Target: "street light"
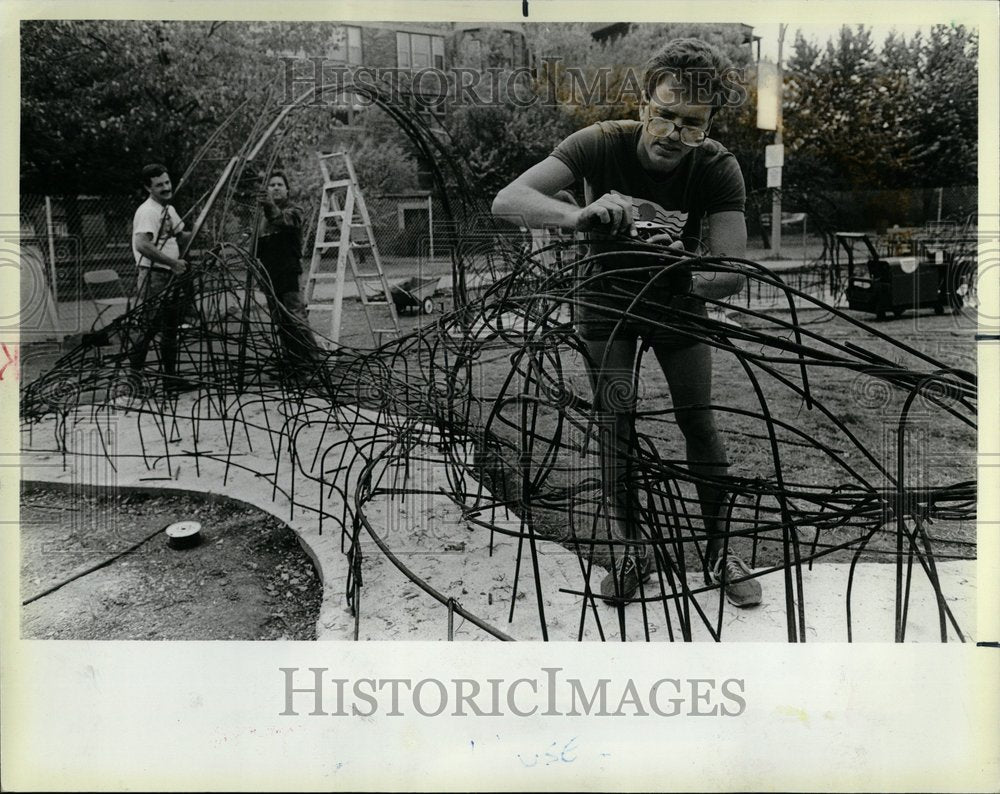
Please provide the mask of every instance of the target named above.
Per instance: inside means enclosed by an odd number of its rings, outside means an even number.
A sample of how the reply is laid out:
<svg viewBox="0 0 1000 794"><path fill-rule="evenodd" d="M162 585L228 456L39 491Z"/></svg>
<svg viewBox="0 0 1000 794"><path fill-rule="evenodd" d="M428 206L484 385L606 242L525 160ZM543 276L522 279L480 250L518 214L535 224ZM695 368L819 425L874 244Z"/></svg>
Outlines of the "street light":
<svg viewBox="0 0 1000 794"><path fill-rule="evenodd" d="M762 61L758 63L757 78L758 98L757 117L757 128L775 131L774 144L765 148L765 166L767 170L767 187L772 190L771 233L772 258L781 258L781 176L784 152L782 140L782 100L783 88L782 59L783 41L787 24L780 24L779 29L777 62Z"/></svg>

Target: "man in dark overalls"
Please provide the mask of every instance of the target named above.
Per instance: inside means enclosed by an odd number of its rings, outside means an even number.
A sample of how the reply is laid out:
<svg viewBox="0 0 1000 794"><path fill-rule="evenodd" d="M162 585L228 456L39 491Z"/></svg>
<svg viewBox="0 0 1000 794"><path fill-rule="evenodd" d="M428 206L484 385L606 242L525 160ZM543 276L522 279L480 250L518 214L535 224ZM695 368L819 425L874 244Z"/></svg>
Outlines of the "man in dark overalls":
<svg viewBox="0 0 1000 794"><path fill-rule="evenodd" d="M286 373L297 375L302 373L302 365L315 363L316 342L308 326L306 311L300 290L303 214L299 208L289 203L289 187L286 174L275 171L269 178L265 189L258 197L262 210L258 228L256 255L264 267L271 283L272 291L265 291L281 345L281 367Z"/></svg>

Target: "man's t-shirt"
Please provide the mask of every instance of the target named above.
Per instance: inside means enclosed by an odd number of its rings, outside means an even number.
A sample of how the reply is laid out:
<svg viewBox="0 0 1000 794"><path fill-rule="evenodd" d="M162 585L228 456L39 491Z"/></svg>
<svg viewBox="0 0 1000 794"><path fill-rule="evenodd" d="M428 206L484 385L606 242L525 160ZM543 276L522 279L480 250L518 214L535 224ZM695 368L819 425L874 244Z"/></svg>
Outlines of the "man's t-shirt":
<svg viewBox="0 0 1000 794"><path fill-rule="evenodd" d="M133 236L132 247L137 267L171 271L169 266L151 261L136 249L134 235L140 233L147 233L151 235L153 244L169 257L179 258L180 252L176 237L184 228L184 224L173 205L161 205L150 196L137 209L134 215L132 229Z"/></svg>
<svg viewBox="0 0 1000 794"><path fill-rule="evenodd" d="M708 138L703 145L692 149L673 172L663 179L654 179L641 166L637 153L642 127L639 121L622 120L599 122L570 135L555 148L552 155L568 166L576 178L584 181L586 204L591 203L612 190L633 197L633 221L661 225L677 239L682 239L687 250L696 252L701 239L701 223L704 216L723 211L744 211L746 198L743 178L736 158L717 141Z"/></svg>

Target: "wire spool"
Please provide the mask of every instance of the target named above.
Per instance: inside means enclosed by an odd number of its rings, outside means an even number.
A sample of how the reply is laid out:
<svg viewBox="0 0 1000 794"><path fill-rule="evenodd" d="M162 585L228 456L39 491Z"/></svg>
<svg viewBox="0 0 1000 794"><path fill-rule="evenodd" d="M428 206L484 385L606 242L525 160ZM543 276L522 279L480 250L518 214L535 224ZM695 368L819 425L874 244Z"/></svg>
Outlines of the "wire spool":
<svg viewBox="0 0 1000 794"><path fill-rule="evenodd" d="M166 527L165 532L167 536L167 542L170 547L174 549L180 550L192 548L200 544L202 540L201 531L201 525L199 521L188 520L174 523Z"/></svg>

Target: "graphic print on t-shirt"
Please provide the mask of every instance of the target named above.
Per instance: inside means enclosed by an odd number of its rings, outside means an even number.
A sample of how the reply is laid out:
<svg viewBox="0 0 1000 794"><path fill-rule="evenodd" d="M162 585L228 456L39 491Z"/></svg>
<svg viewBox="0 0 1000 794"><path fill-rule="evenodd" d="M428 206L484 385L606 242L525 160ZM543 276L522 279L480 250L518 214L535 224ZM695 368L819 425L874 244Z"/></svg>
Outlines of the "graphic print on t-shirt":
<svg viewBox="0 0 1000 794"><path fill-rule="evenodd" d="M645 199L632 197L633 221L641 236L646 237L656 234L669 234L672 242L680 238L688 216L687 212L675 210L668 211L655 202Z"/></svg>

